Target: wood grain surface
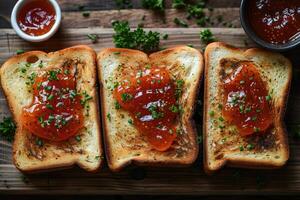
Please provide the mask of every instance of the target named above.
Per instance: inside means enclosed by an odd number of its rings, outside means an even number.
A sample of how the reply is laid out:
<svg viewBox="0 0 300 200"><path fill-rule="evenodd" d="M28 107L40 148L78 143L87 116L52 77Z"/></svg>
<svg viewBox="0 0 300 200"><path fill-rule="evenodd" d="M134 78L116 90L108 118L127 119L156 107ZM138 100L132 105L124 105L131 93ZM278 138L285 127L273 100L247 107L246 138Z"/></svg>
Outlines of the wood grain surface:
<svg viewBox="0 0 300 200"><path fill-rule="evenodd" d="M77 168L63 171L35 175L25 176L18 172L11 163L11 143L0 141L0 192L8 194L12 194L18 191L22 191L22 194L65 194L168 194L200 194L204 195L239 194L297 194L300 190L300 156L299 141L290 136L291 158L287 165L283 169L271 171L263 170L249 170L225 169L212 176L205 175L202 168L201 152L198 160L192 167L175 169L163 168L129 168L120 173L111 173L106 167L96 174L89 174ZM16 49L23 49L27 51L37 49L48 52L57 50L77 44L86 44L98 51L105 47L109 47L113 46L112 39L113 29L92 28L81 29L64 29L59 31L53 38L46 42L37 44L32 44L24 41L15 35L14 31L10 29L2 29L0 35L0 63L2 63L9 57L15 55ZM201 50L205 45L200 43L199 34L200 28L183 29L158 28L153 30L169 34L169 40L162 40L161 47L167 47L180 44L193 44L195 48ZM232 28L211 28L212 31L217 39L234 45L240 47L250 47L254 45L246 36L242 29ZM288 126L300 123L300 103L300 93L297 80L294 80L289 103L286 122ZM2 93L0 96L0 107L1 115L5 116L9 115ZM98 34L98 42L94 44L86 37L88 33ZM295 67L294 71L299 70ZM200 120L196 123L202 123Z"/></svg>
<svg viewBox="0 0 300 200"><path fill-rule="evenodd" d="M22 175L12 164L11 155L12 151L11 143L0 140L0 194L27 194L56 195L67 194L71 195L80 194L124 195L129 194L148 195L177 195L181 194L194 195L298 195L300 191L300 139L295 139L293 129L300 124L300 86L299 76L300 50L285 53L293 62L293 78L285 121L289 129L289 140L291 153L289 162L284 168L272 171L258 170L224 169L211 176L204 174L202 166L202 154L201 145L198 159L193 166L186 168L143 168L131 166L120 173L113 173L108 170L106 165L99 173L89 174L78 168L55 172L32 175ZM132 0L133 9L117 9L116 5L114 0L58 0L63 12L63 20L60 29L56 35L48 41L36 44L26 42L20 39L10 27L10 13L16 0L0 0L0 66L8 58L16 54L16 50L21 49L28 51L32 50L53 51L79 44L86 44L98 51L103 48L113 46L111 24L112 20L128 20L132 27L136 27L140 24L152 30L170 34L168 40L161 40L161 47L168 47L180 44L191 44L202 52L205 44L200 43L199 32L203 28L198 28L194 20L186 20L186 14L184 11L172 9L171 4L172 0L165 0L166 11L162 13L141 9L141 0ZM211 22L206 24L212 31L217 39L242 48L247 48L255 46L240 27L239 14L239 8L240 0L208 0L208 7L214 7L213 13L205 8L206 15L210 16ZM10 115L3 95L0 91L0 118ZM180 28L172 21L176 17L187 21L190 29ZM98 38L97 43L93 43L88 39L87 34L97 34ZM84 17L77 6L84 6L83 10L90 11L90 17ZM203 99L200 93L199 99ZM197 123L203 123L199 119Z"/></svg>

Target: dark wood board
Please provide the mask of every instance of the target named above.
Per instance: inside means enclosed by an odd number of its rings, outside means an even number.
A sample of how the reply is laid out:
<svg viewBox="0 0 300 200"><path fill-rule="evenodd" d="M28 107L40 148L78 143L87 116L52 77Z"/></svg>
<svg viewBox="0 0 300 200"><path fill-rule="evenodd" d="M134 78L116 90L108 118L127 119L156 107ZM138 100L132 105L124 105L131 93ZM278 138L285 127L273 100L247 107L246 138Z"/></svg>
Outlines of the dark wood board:
<svg viewBox="0 0 300 200"><path fill-rule="evenodd" d="M98 173L91 174L77 168L68 170L34 175L23 175L12 165L11 154L11 144L4 141L0 141L0 193L7 194L81 194L101 194L106 195L111 194L115 195L136 194L168 194L177 195L182 194L195 195L199 194L204 195L280 195L300 194L300 140L296 140L290 133L290 141L291 156L287 165L281 169L272 171L262 170L224 169L214 175L208 176L203 172L202 163L202 150L200 150L199 158L193 166L186 168L139 168L131 167L119 173L113 173L108 170L106 166ZM0 65L9 57L15 55L16 49L33 50L53 51L78 44L86 44L98 51L103 48L113 46L112 39L113 29L91 28L81 28L79 29L62 29L49 41L37 44L32 44L22 40L10 29L1 29L0 36ZM169 40L161 40L161 47L167 47L180 44L193 44L199 51L206 46L200 42L199 35L200 28L181 29L161 28L150 29L169 34ZM238 28L211 28L212 31L217 39L242 48L255 46L247 37L242 29ZM300 96L299 81L294 77L286 118L286 122L288 126L293 126L300 123ZM1 117L9 115L5 100L2 93L0 95L0 111ZM90 33L97 34L99 38L97 43L93 44L86 35ZM297 66L294 66L294 74L298 73ZM202 123L200 120L196 123Z"/></svg>

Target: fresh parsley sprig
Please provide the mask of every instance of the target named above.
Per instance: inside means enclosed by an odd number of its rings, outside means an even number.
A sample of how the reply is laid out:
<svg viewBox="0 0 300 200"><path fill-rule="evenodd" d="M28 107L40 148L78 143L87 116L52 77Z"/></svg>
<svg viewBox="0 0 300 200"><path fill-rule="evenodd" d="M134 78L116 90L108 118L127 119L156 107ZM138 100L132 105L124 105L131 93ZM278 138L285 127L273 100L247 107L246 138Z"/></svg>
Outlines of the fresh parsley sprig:
<svg viewBox="0 0 300 200"><path fill-rule="evenodd" d="M200 34L200 38L203 43L207 44L211 42L214 42L216 40L214 36L213 37L213 33L209 30L211 29L205 29L201 31Z"/></svg>
<svg viewBox="0 0 300 200"><path fill-rule="evenodd" d="M1 138L2 138L10 142L13 141L16 128L16 124L15 126L13 119L10 117L4 117L2 122L0 122L0 134Z"/></svg>
<svg viewBox="0 0 300 200"><path fill-rule="evenodd" d="M164 0L142 0L142 6L147 9L150 9L159 11L163 11L165 7L164 6Z"/></svg>
<svg viewBox="0 0 300 200"><path fill-rule="evenodd" d="M127 21L117 21L113 23L113 26L115 33L113 36L113 40L115 44L116 47L123 48L137 49L142 50L147 52L151 52L155 51L159 49L160 37L160 33L152 31L147 32L145 31L140 27L139 27L135 30L131 31L129 24Z"/></svg>

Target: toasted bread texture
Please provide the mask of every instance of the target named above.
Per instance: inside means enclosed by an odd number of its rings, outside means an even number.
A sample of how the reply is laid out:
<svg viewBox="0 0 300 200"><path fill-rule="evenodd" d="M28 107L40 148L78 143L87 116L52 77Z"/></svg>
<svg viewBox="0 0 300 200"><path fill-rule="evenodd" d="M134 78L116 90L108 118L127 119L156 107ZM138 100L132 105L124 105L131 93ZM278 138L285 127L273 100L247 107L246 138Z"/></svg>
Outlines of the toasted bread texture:
<svg viewBox="0 0 300 200"><path fill-rule="evenodd" d="M100 127L98 107L98 98L96 86L97 75L96 72L96 54L90 47L81 45L83 46L76 46L47 54L41 51L33 51L12 57L3 64L0 71L1 84L17 127L13 148L13 160L16 167L23 172L34 172L54 170L62 168L69 168L76 164L87 171L96 171L100 166L102 162L102 153L100 133ZM79 95L84 91L93 98L87 102L88 106L83 109L84 115L84 128L79 131L80 142L73 137L64 142L55 143L43 140L43 145L37 144L37 138L31 134L22 126L21 115L23 107L30 105L33 99L33 94L30 87L27 83L29 75L33 72L38 73L42 71L46 71L52 68L58 68L62 69L66 62L76 67L76 88Z"/></svg>
<svg viewBox="0 0 300 200"><path fill-rule="evenodd" d="M100 81L100 87L102 110L102 116L105 132L104 136L106 155L110 169L116 171L131 163L139 165L164 166L182 166L192 164L198 155L198 145L196 141L197 134L192 117L195 106L195 102L201 79L203 70L203 57L196 49L185 46L178 46L148 55L140 51L127 49L115 48L111 48L105 49L99 53L97 57L98 63L98 70ZM142 69L147 64L160 67L167 68L172 76L176 79L183 79L185 82L182 96L179 100L183 108L183 114L181 114L176 127L181 130L171 147L166 151L160 152L152 148L143 134L138 132L136 128L128 123L129 115L127 111L120 109L115 109L114 100L112 93L112 84L116 81L122 81L127 74L134 70Z"/></svg>
<svg viewBox="0 0 300 200"><path fill-rule="evenodd" d="M287 161L289 157L289 150L287 138L287 132L283 121L290 85L292 74L292 67L290 61L282 55L255 48L249 49L245 51L240 49L235 48L223 43L217 42L207 45L205 52L205 58L206 62L205 67L204 116L203 124L204 132L204 168L208 173L219 169L225 165L248 168L277 168L284 165ZM271 97L270 103L273 117L272 125L265 133L259 134L253 134L246 137L240 136L233 125L227 123L225 118L225 128L218 126L218 120L222 115L221 107L223 100L222 73L232 70L221 64L224 59L230 60L249 61L254 63L261 77L266 84L267 89ZM209 114L214 110L214 115Z"/></svg>

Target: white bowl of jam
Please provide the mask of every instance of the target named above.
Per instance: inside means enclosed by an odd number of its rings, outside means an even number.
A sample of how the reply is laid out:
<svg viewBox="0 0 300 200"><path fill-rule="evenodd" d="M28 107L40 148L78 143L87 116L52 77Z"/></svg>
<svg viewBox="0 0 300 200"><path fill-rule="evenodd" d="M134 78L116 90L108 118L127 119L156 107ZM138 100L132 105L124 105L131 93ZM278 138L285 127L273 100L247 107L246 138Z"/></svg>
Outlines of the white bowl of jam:
<svg viewBox="0 0 300 200"><path fill-rule="evenodd" d="M20 37L27 41L34 42L39 42L44 41L48 39L53 36L58 29L61 21L61 10L58 4L55 0L19 0L14 7L11 16L11 23L13 28Z"/></svg>

